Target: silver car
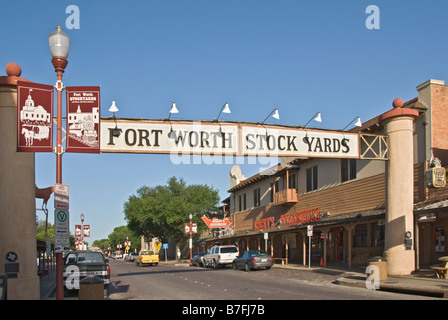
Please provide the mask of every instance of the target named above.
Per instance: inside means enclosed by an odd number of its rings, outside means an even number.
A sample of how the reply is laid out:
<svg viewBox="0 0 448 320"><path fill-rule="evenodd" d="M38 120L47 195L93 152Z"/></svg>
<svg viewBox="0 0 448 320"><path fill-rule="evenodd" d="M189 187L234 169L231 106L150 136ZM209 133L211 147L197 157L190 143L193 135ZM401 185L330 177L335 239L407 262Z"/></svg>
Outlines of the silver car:
<svg viewBox="0 0 448 320"><path fill-rule="evenodd" d="M244 251L239 257L238 257L233 261L232 266L234 270L240 269L244 269L245 271L249 271L253 269L259 269L263 268L270 269L274 262L274 258L268 254L263 251L257 250Z"/></svg>

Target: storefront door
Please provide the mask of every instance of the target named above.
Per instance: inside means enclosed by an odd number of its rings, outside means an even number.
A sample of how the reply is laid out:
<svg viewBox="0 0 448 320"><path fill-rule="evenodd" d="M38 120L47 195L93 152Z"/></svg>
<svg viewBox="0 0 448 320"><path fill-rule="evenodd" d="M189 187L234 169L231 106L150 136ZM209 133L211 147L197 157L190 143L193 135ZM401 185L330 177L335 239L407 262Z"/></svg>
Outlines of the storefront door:
<svg viewBox="0 0 448 320"><path fill-rule="evenodd" d="M335 261L343 261L343 228L342 228L335 230Z"/></svg>

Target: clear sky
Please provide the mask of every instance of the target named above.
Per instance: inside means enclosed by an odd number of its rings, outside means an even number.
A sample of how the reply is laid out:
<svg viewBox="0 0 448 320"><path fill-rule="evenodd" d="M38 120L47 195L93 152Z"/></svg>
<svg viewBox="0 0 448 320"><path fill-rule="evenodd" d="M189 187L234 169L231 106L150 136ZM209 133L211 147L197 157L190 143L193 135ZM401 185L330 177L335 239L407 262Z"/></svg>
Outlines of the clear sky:
<svg viewBox="0 0 448 320"><path fill-rule="evenodd" d="M111 116L108 110L114 98L119 109L116 117L162 119L168 116L171 104L174 100L180 112L176 119L209 120L215 118L227 100L232 113L219 118L235 121L257 122L262 120L276 107L279 111L281 120L269 119L272 123L288 125L303 125L319 110L324 121L316 127L330 129L342 129L358 115L365 121L389 110L394 99L400 96L405 102L417 96L416 86L430 79L448 80L447 44L448 16L448 2L439 0L398 1L372 0L224 0L183 0L79 1L48 0L44 1L3 1L0 6L0 75L6 75L4 68L9 61L21 65L23 78L39 83L54 85L56 78L48 45L48 36L59 23L71 39L69 62L63 80L65 86L101 86L101 117ZM85 224L91 224L91 237L88 242L106 237L118 226L125 225L123 204L140 186L164 185L171 176L181 177L189 184L207 184L219 190L222 200L228 196L229 172L233 164L221 165L174 165L166 155L133 154L83 154L65 153L63 157L63 183L70 187L70 226L73 234L75 224L80 224L80 214L85 213ZM37 153L36 158L36 184L43 188L55 184L55 154ZM267 166L260 160L243 159L242 171L247 177L257 173L260 166ZM79 7L79 29L68 29L66 23L72 12L65 13L69 4ZM367 29L366 24L372 12L365 13L369 4L379 8L379 29ZM49 202L50 216L49 222L53 222L53 196ZM38 219L44 219L44 214L38 210ZM42 201L36 200L36 206L40 208Z"/></svg>

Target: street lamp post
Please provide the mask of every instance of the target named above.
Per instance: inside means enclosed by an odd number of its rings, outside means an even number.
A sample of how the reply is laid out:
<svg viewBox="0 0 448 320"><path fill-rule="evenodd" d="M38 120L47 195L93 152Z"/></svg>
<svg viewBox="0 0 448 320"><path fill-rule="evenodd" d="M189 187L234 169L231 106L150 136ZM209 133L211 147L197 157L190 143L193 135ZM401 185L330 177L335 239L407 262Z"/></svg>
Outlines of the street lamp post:
<svg viewBox="0 0 448 320"><path fill-rule="evenodd" d="M85 217L83 213L82 213L80 217L81 219L81 224L82 222L81 227L81 250L84 250L84 225L83 227L84 217Z"/></svg>
<svg viewBox="0 0 448 320"><path fill-rule="evenodd" d="M189 232L190 236L189 242L190 256L190 266L192 262L192 214L189 214L190 224Z"/></svg>
<svg viewBox="0 0 448 320"><path fill-rule="evenodd" d="M63 89L62 76L68 63L67 59L70 46L70 38L62 31L62 27L58 25L53 33L48 36L50 50L52 57L52 63L57 74L57 79L55 87L57 91L57 122L56 145L55 149L56 157L56 184L62 184L62 155L63 151L62 144L62 91ZM62 253L56 253L56 300L63 300L64 296L63 291L63 261Z"/></svg>

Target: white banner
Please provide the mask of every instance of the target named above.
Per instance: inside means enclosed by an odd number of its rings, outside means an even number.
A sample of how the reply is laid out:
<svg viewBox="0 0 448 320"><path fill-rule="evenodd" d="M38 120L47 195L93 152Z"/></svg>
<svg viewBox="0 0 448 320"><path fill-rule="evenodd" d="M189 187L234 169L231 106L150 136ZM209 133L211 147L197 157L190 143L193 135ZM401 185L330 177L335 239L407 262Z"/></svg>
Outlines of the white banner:
<svg viewBox="0 0 448 320"><path fill-rule="evenodd" d="M187 155L213 155L295 157L355 158L359 158L359 135L355 133L309 129L293 128L278 126L262 125L238 123L194 122L167 120L143 120L101 119L101 152L148 153Z"/></svg>

